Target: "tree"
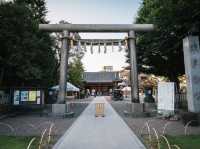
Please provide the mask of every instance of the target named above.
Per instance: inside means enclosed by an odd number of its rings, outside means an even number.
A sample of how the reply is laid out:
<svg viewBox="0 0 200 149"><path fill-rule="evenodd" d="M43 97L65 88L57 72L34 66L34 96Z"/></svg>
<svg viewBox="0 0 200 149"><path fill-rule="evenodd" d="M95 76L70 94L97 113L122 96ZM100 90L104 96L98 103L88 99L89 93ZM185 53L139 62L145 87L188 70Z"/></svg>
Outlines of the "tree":
<svg viewBox="0 0 200 149"><path fill-rule="evenodd" d="M182 45L182 39L190 33L195 28L200 26L200 0L194 0L193 1L187 0L175 0L177 1L171 0L143 0L140 8L138 12L138 16L136 19L136 23L151 23L155 25L156 29L154 32L148 33L139 34L137 40L137 45L138 65L139 71L148 73L152 73L158 75L162 75L168 77L171 81L178 82L178 76L184 74L184 65ZM199 32L196 33L199 35Z"/></svg>
<svg viewBox="0 0 200 149"><path fill-rule="evenodd" d="M41 22L45 22L45 12L44 5L37 6L38 12L31 6L38 5L39 0L37 1L28 1L32 3L24 2L17 0L13 3L7 3L0 5L0 44L1 42L0 49L0 85L9 87L10 86L48 86L54 83L55 79L53 72L57 61L55 57L55 53L52 49L53 45L54 47L53 41L49 34L38 30L38 24ZM39 11L40 7L42 9ZM42 2L42 0L39 1Z"/></svg>
<svg viewBox="0 0 200 149"><path fill-rule="evenodd" d="M83 77L82 77L84 72L84 68L82 62L81 63L81 58L80 56L76 56L76 58L75 56L69 64L68 71L68 76L69 74L68 78L69 82L70 82L75 85L79 87L81 87L83 84Z"/></svg>
<svg viewBox="0 0 200 149"><path fill-rule="evenodd" d="M34 20L41 23L46 23L48 22L45 17L46 17L47 10L46 5L46 4L45 0L14 0L15 2L16 3L22 5L26 5L26 8L28 5L28 7L31 11L33 15L32 18Z"/></svg>

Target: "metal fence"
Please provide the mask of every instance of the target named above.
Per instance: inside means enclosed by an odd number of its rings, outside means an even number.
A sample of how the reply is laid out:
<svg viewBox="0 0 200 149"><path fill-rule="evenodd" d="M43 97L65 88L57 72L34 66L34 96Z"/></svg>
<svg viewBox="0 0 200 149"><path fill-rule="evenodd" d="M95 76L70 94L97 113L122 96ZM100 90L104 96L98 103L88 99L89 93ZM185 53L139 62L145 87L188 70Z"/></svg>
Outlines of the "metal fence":
<svg viewBox="0 0 200 149"><path fill-rule="evenodd" d="M10 104L10 100L11 102L10 98L11 100L10 91L9 89L0 89L0 105Z"/></svg>

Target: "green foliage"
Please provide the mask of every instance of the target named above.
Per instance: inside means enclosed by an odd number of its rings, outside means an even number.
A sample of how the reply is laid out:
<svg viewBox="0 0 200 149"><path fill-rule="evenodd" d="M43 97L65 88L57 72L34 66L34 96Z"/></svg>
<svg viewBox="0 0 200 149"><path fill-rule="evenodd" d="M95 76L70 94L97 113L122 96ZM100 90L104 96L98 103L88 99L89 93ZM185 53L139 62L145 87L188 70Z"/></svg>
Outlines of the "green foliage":
<svg viewBox="0 0 200 149"><path fill-rule="evenodd" d="M17 0L13 3L7 3L0 5L0 44L0 85L3 86L47 86L53 83L55 79L54 73L55 69L56 62L55 53L52 49L53 45L53 41L47 32L45 33L38 30L38 23L46 21L44 19L46 11L44 4L44 0L20 2L22 1ZM32 6L38 6L36 11Z"/></svg>
<svg viewBox="0 0 200 149"><path fill-rule="evenodd" d="M22 137L16 136L18 137L10 136L0 136L0 149L23 149L27 148L28 145L30 141L33 137ZM33 143L31 147L31 149L35 149L39 147L38 146L37 142L39 142L39 138L37 138Z"/></svg>
<svg viewBox="0 0 200 149"><path fill-rule="evenodd" d="M25 5L32 11L33 15L33 19L36 20L41 23L47 23L46 19L45 18L47 12L46 5L45 7L46 3L45 0L15 0L15 3Z"/></svg>
<svg viewBox="0 0 200 149"><path fill-rule="evenodd" d="M184 65L182 45L182 39L188 35L188 33L194 32L194 29L200 26L200 0L194 0L193 1L187 0L175 0L177 1L171 0L143 0L140 10L138 12L138 16L135 23L150 23L155 24L156 28L154 32L139 34L137 39L138 53L138 62L139 70L143 72L166 76L172 81L178 81L177 78L179 75L184 74ZM198 30L196 34L199 34Z"/></svg>
<svg viewBox="0 0 200 149"><path fill-rule="evenodd" d="M198 135L193 135L189 136L167 136L167 137L169 140L170 144L174 144L178 145L181 149L196 149L200 148L200 136ZM164 146L164 142L162 142L162 146ZM164 147L162 148L164 149Z"/></svg>
<svg viewBox="0 0 200 149"><path fill-rule="evenodd" d="M81 87L83 84L83 77L82 77L84 72L84 68L82 63L81 61L81 57L77 56L75 57L74 57L72 61L69 65L69 71L68 69L69 76L68 80L73 84L79 87Z"/></svg>
<svg viewBox="0 0 200 149"><path fill-rule="evenodd" d="M170 135L166 136L166 137L170 144L171 148L175 149L173 148L176 148L172 146L174 145L177 145L178 146L182 149L199 149L200 145L200 136L198 135L179 136L168 136ZM158 149L158 143L156 138L152 138L152 140L150 143L149 138L146 134L146 136L143 136L144 142L148 148ZM162 138L161 137L159 138L160 144L160 149L169 149L167 143L166 145L166 141Z"/></svg>

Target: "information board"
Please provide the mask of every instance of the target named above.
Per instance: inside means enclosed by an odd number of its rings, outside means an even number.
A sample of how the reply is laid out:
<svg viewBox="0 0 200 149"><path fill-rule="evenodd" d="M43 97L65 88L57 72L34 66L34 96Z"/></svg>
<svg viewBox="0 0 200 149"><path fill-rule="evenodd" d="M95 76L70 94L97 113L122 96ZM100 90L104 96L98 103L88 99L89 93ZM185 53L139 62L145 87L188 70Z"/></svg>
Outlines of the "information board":
<svg viewBox="0 0 200 149"><path fill-rule="evenodd" d="M14 99L13 104L15 105L19 105L20 96L20 92L21 91L17 90L15 91L14 92Z"/></svg>
<svg viewBox="0 0 200 149"><path fill-rule="evenodd" d="M21 91L21 101L28 101L28 91Z"/></svg>
<svg viewBox="0 0 200 149"><path fill-rule="evenodd" d="M24 90L15 90L13 94L13 103L14 105L27 104L41 104L42 102L42 91L40 90L26 90L22 89Z"/></svg>
<svg viewBox="0 0 200 149"><path fill-rule="evenodd" d="M36 91L29 91L29 101L36 101Z"/></svg>

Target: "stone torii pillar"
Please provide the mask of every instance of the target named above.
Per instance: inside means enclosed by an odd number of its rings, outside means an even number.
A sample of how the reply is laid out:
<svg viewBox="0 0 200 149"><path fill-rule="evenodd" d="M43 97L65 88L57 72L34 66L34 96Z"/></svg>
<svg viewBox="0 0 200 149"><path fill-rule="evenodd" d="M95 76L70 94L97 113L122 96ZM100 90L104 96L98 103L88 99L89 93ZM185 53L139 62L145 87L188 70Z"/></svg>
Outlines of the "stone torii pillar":
<svg viewBox="0 0 200 149"><path fill-rule="evenodd" d="M39 27L40 30L44 30L54 32L63 32L64 30L64 35L61 55L60 79L59 86L60 86L58 103L62 103L64 100L65 95L66 89L65 91L66 86L67 68L67 57L68 43L67 38L69 34L69 32L112 32L110 33L117 32L121 32L128 33L129 35L129 43L130 51L131 57L130 55L131 63L131 77L132 97L132 102L138 103L139 102L138 89L138 83L137 64L136 53L135 36L135 32L144 32L151 31L155 28L153 24L40 24Z"/></svg>
<svg viewBox="0 0 200 149"><path fill-rule="evenodd" d="M63 32L61 53L60 70L59 88L59 91L57 103L64 103L66 91L67 85L66 86L67 82L67 72L68 60L69 44L69 39L68 41L69 36L69 32L66 30L63 31Z"/></svg>
<svg viewBox="0 0 200 149"><path fill-rule="evenodd" d="M136 48L135 37L136 39L135 34L136 33L132 30L130 30L128 34L129 42L130 58L130 64L131 68L130 70L131 88L131 92L132 102L137 103L139 103L139 97L138 80L138 76L137 63Z"/></svg>

